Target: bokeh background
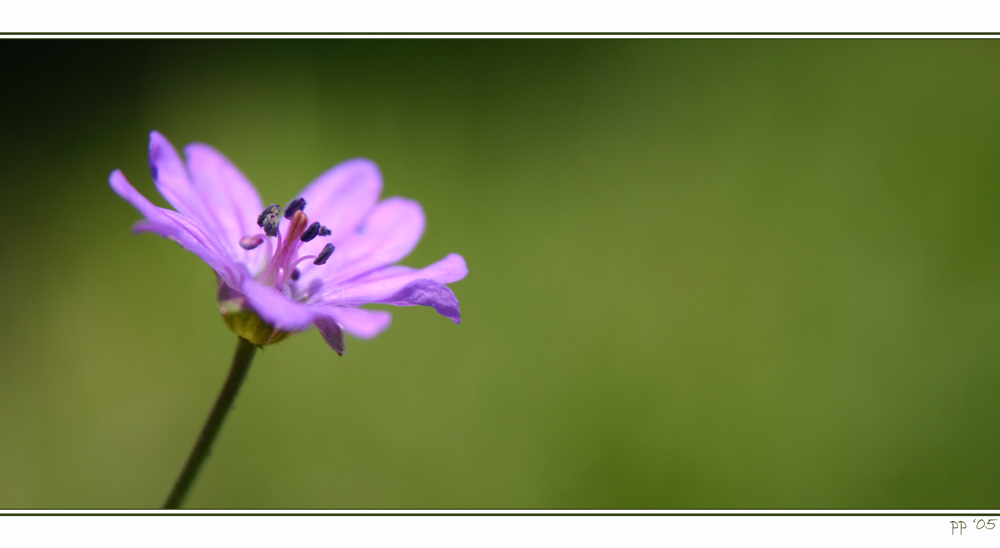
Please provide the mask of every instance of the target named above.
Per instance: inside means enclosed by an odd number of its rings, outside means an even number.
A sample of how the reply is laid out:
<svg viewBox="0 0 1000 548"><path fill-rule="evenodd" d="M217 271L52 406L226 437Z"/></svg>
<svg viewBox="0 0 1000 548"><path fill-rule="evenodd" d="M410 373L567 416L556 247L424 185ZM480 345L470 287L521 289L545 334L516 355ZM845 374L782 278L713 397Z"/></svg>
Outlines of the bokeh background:
<svg viewBox="0 0 1000 548"><path fill-rule="evenodd" d="M107 177L117 167L160 205L146 165L147 133L157 128L178 146L200 140L221 149L255 182L265 202L284 203L325 169L349 157L368 156L382 167L386 194L417 198L429 217L425 238L404 264L420 267L455 251L466 256L471 274L452 286L463 306L460 327L426 308L396 308L393 327L373 341L350 340L341 359L312 330L259 352L247 383L186 506L214 508L987 508L1000 507L1000 73L1000 41L934 40L56 40L0 40L0 194L5 214L0 263L0 508L153 508L162 504L226 375L236 340L216 312L212 271L172 242L128 231L140 215L108 188Z"/></svg>

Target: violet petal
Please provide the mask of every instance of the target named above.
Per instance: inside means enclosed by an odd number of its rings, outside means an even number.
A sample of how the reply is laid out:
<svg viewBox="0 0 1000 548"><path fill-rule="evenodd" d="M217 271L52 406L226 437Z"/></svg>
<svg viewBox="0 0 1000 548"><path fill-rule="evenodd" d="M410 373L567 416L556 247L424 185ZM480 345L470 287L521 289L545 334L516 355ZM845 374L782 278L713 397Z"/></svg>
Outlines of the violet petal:
<svg viewBox="0 0 1000 548"><path fill-rule="evenodd" d="M404 278L411 280L422 278L430 279L447 284L462 280L469 272L464 258L460 255L452 253L439 261L420 269L398 265L392 265L374 270L351 280L343 286L373 282L390 279L397 280Z"/></svg>
<svg viewBox="0 0 1000 548"><path fill-rule="evenodd" d="M243 249L237 249L239 239L245 236L260 232L255 222L263 207L260 197L253 186L242 173L226 157L210 146L199 143L193 143L184 148L193 188L200 196L201 203L209 205L208 211L220 233L220 239L229 246L234 257L240 258L245 256Z"/></svg>
<svg viewBox="0 0 1000 548"><path fill-rule="evenodd" d="M355 337L362 339L371 339L390 326L392 319L392 315L389 311L377 310L370 310L359 308L335 307L316 307L315 310L324 312L333 318L342 326L343 330Z"/></svg>
<svg viewBox="0 0 1000 548"><path fill-rule="evenodd" d="M378 271L340 286L326 288L312 299L317 305L332 304L351 306L359 306L366 303L382 303L402 306L413 305L421 305L432 306L440 313L460 323L460 316L458 302L452 291L444 285L464 278L468 271L464 260L460 255L451 254L442 260L423 269L418 270L406 269L402 267L390 267L392 274L388 275Z"/></svg>
<svg viewBox="0 0 1000 548"><path fill-rule="evenodd" d="M153 178L158 190L181 215L198 222L219 246L232 260L255 264L262 260L262 252L253 252L249 254L238 247L238 238L247 235L241 232L234 241L230 230L226 230L226 225L231 225L232 221L221 222L219 213L225 211L217 208L217 204L205 197L191 179L187 169L173 145L160 133L154 131L150 133L149 158Z"/></svg>
<svg viewBox="0 0 1000 548"><path fill-rule="evenodd" d="M425 226L425 218L421 206L415 201L399 197L393 197L380 202L364 222L359 232L349 236L342 243L337 245L337 251L322 268L311 267L303 273L309 278L316 277L330 283L351 279L365 273L398 261L408 255L420 240ZM324 239L319 239L314 243L309 244L322 246ZM316 253L311 250L304 250L304 253Z"/></svg>
<svg viewBox="0 0 1000 548"><path fill-rule="evenodd" d="M185 166L173 145L159 132L154 131L150 133L149 152L149 161L154 182L158 190L177 212L199 221L209 229L215 229L214 223L206 223L206 208L202 198L191 183Z"/></svg>
<svg viewBox="0 0 1000 548"><path fill-rule="evenodd" d="M270 324L279 329L287 331L299 331L308 328L313 322L314 314L308 306L288 298L273 288L265 286L252 279L246 279L243 283L241 290L247 300L248 305L263 319Z"/></svg>
<svg viewBox="0 0 1000 548"><path fill-rule="evenodd" d="M136 224L133 229L138 232L153 232L161 236L172 239L207 263L222 277L227 284L238 287L247 273L244 267L233 261L206 232L204 228L195 222L174 211L155 206L132 186L119 170L114 170L109 179L110 186L116 193L135 207L146 219Z"/></svg>
<svg viewBox="0 0 1000 548"><path fill-rule="evenodd" d="M344 336L343 331L335 319L328 316L317 316L314 321L315 324L324 339L332 349L334 349L339 355L343 355L345 350Z"/></svg>
<svg viewBox="0 0 1000 548"><path fill-rule="evenodd" d="M451 319L457 324L461 323L459 304L457 298L448 286L429 279L418 279L408 284L391 296L384 299L382 303L400 306L422 305L432 307L440 314Z"/></svg>
<svg viewBox="0 0 1000 548"><path fill-rule="evenodd" d="M333 232L330 237L335 244L354 231L375 205L382 190L382 180L377 166L371 161L364 159L354 159L340 163L321 175L300 194L308 204L305 211L311 220L320 222Z"/></svg>

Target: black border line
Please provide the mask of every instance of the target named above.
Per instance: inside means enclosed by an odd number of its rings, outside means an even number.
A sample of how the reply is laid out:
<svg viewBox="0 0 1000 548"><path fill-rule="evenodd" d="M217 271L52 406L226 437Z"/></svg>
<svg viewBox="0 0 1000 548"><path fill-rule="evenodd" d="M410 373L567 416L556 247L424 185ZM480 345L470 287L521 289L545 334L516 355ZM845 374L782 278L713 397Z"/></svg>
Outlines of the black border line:
<svg viewBox="0 0 1000 548"><path fill-rule="evenodd" d="M562 510L552 511L516 511L508 512L486 511L482 512L468 511L350 511L322 510L306 512L302 511L249 511L244 512L225 510L217 512L195 511L102 511L98 510L88 511L37 511L33 510L21 512L0 511L0 517L60 517L232 517L403 517L752 517L964 517L1000 517L1000 512L984 513L980 510L969 512L937 512L929 513L917 510L912 512L894 511L879 513L860 511L850 511L839 513L824 511L817 512L791 511L764 512L748 511L693 512L683 511L674 512L661 510L646 512L624 511L620 512L598 511L585 511L575 512Z"/></svg>
<svg viewBox="0 0 1000 548"><path fill-rule="evenodd" d="M594 37L619 36L653 37L662 36L695 37L746 36L779 36L786 37L809 36L857 36L861 37L872 36L938 37L943 36L1000 37L1000 31L986 32L847 32L723 32L716 31L706 32L570 32L563 31L553 32L411 32L251 32L119 32L41 32L0 32L0 37L29 37L33 36L72 37L102 36L185 37L207 37L212 36L233 37L303 36L307 37L342 36L378 37L389 36L411 36L415 37L430 36L469 37L483 36L490 37L548 36Z"/></svg>

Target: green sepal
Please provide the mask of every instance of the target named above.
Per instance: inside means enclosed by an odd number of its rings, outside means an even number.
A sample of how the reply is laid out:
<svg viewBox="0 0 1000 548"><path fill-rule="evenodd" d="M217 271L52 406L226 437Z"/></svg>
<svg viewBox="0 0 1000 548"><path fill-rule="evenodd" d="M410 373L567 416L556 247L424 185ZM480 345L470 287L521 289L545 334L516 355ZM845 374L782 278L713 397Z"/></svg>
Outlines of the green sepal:
<svg viewBox="0 0 1000 548"><path fill-rule="evenodd" d="M232 299L220 302L220 311L224 320L231 330L241 337L259 347L280 342L294 333L277 329L266 322L252 310L243 306L243 299Z"/></svg>

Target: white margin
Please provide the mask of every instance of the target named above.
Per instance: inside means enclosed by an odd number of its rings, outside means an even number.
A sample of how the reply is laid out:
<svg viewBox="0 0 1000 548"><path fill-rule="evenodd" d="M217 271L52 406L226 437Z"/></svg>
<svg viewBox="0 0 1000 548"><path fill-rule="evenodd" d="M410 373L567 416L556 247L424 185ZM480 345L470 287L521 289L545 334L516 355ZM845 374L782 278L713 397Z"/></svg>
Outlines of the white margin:
<svg viewBox="0 0 1000 548"><path fill-rule="evenodd" d="M466 0L389 0L343 1L285 0L277 3L258 0L177 0L167 3L136 2L131 0L37 0L0 3L0 33L163 33L167 32L206 33L398 33L668 33L688 32L821 33L839 32L860 33L994 33L1000 31L1000 3L975 0L930 1L926 0L820 0L805 2L798 0L659 0L618 0L614 2L587 0L514 0L470 2Z"/></svg>
<svg viewBox="0 0 1000 548"><path fill-rule="evenodd" d="M964 546L996 546L1000 539L1000 511L861 511L847 510L653 511L641 510L573 511L560 510L538 511L500 510L392 511L228 511L224 510L136 511L24 511L0 511L0 543L12 546L52 546L149 547L364 546L492 547L611 546L772 546L776 547L823 546L939 546L952 541Z"/></svg>

